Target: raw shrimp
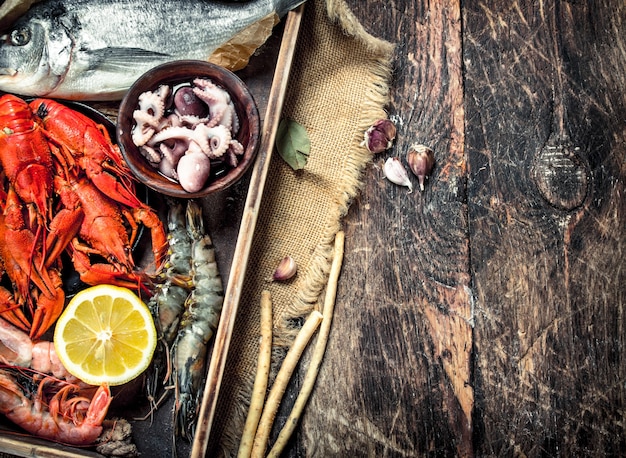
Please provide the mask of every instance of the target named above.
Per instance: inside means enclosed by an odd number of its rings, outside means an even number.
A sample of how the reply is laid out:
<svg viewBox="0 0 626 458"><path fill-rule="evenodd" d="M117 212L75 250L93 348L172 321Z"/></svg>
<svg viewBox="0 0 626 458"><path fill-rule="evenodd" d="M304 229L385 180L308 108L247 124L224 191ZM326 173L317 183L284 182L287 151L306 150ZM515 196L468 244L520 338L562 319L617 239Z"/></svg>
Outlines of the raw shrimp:
<svg viewBox="0 0 626 458"><path fill-rule="evenodd" d="M168 240L169 246L162 276L164 281L152 298L157 311L158 321L165 341L169 347L175 338L179 322L184 309L184 302L192 286L190 277L192 241L190 233L187 229L185 207L179 202L170 201L168 216Z"/></svg>
<svg viewBox="0 0 626 458"><path fill-rule="evenodd" d="M11 421L33 435L65 444L76 445L91 445L102 433L102 423L107 413L112 397L107 385L100 386L91 399L83 396L77 396L78 387L66 382L60 383L48 377L36 384L33 379L20 372L9 370L0 370L0 412Z"/></svg>
<svg viewBox="0 0 626 458"><path fill-rule="evenodd" d="M169 209L168 216L168 233L167 238L169 247L164 265L165 272L164 274L165 278L169 278L181 276L189 282L189 272L191 256L191 250L192 240L187 228L185 207L178 201L171 199L168 202Z"/></svg>
<svg viewBox="0 0 626 458"><path fill-rule="evenodd" d="M165 400L171 391L164 388L172 384L171 378L172 374L170 358L171 348L177 332L179 323L189 291L179 286L174 285L169 281L158 286L155 294L148 303L156 326L159 337L150 367L146 372L145 384L146 394L151 406L150 414L161 402ZM163 321L170 324L163 329Z"/></svg>
<svg viewBox="0 0 626 458"><path fill-rule="evenodd" d="M57 378L66 380L72 382L78 382L78 379L68 372L58 358L52 341L41 341L33 342L26 333L4 320L0 318L0 362L10 366L17 366L31 369L42 374L50 374Z"/></svg>
<svg viewBox="0 0 626 458"><path fill-rule="evenodd" d="M205 233L201 207L195 202L189 200L187 210L187 226L193 240L192 249L192 277L193 289L186 302L177 337L174 343L172 363L175 383L175 403L174 422L176 434L191 440L195 430L206 364L207 345L218 325L224 298L223 286L216 261L214 248L210 236Z"/></svg>
<svg viewBox="0 0 626 458"><path fill-rule="evenodd" d="M162 283L157 286L155 293L148 302L159 335L159 339L150 369L146 374L146 393L154 409L169 391L160 394L164 386L170 383L171 374L169 353L177 333L180 320L184 310L184 304L191 288L191 237L186 227L186 214L184 206L180 202L173 200L168 200L168 233L167 237L169 246L162 272L158 275Z"/></svg>

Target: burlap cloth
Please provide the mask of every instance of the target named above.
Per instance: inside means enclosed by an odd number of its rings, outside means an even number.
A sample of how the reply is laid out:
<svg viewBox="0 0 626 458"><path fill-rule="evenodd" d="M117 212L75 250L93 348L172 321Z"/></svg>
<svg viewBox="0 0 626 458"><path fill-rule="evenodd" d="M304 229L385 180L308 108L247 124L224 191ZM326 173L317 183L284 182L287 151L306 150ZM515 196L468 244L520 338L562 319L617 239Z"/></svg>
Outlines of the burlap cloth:
<svg viewBox="0 0 626 458"><path fill-rule="evenodd" d="M331 259L335 234L341 227L341 220L361 186L364 169L373 156L361 145L364 131L376 120L387 116L383 108L387 101L393 45L367 34L342 0L309 0L306 4L283 113L283 117L294 119L305 127L311 140L311 153L305 169L294 172L276 153L272 158L252 246L246 278L233 334L211 435L210 451L228 456L236 454L246 415L257 362L260 331L260 296L263 289L271 291L274 309L274 346L278 355L287 347L297 330L298 318L306 316L323 296ZM294 281L286 283L267 282L278 262L284 255L291 255L300 267Z"/></svg>

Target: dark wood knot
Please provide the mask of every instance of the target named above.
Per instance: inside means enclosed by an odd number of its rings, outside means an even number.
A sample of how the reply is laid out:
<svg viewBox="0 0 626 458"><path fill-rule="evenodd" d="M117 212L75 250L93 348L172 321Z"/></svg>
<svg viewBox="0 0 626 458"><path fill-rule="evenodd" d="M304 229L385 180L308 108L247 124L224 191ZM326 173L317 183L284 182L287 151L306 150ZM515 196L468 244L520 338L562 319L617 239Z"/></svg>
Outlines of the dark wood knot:
<svg viewBox="0 0 626 458"><path fill-rule="evenodd" d="M580 156L580 149L566 145L546 145L536 156L533 168L533 179L542 197L551 205L562 210L571 210L581 205L584 201L588 193L589 171L587 165Z"/></svg>

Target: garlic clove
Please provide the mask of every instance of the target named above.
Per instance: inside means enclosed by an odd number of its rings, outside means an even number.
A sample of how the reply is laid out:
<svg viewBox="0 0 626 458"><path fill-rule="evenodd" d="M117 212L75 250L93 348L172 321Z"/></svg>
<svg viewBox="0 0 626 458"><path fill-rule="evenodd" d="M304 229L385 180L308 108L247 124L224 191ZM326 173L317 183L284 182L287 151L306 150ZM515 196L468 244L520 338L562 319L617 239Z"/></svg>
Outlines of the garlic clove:
<svg viewBox="0 0 626 458"><path fill-rule="evenodd" d="M405 168L397 157L391 157L386 160L383 166L383 172L386 178L390 181L398 185L405 186L409 188L409 192L410 194L413 190L412 184L409 178L408 173Z"/></svg>
<svg viewBox="0 0 626 458"><path fill-rule="evenodd" d="M275 281L286 281L294 277L297 272L297 265L294 259L290 256L285 256L279 263L274 272L272 279Z"/></svg>
<svg viewBox="0 0 626 458"><path fill-rule="evenodd" d="M424 183L426 178L431 174L435 161L434 153L432 149L427 146L420 144L413 144L410 148L407 154L407 162L412 172L418 177L420 190L424 192Z"/></svg>
<svg viewBox="0 0 626 458"><path fill-rule="evenodd" d="M365 145L370 152L376 154L391 148L391 147L396 136L396 128L394 123L388 119L379 119L370 127L365 131L363 144Z"/></svg>

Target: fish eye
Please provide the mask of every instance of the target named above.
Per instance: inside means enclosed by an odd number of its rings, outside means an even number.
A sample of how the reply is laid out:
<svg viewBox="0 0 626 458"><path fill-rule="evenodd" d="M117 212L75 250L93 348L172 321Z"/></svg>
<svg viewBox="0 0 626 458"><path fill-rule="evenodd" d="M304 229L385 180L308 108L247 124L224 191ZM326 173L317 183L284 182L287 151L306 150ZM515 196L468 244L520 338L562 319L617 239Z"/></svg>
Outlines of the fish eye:
<svg viewBox="0 0 626 458"><path fill-rule="evenodd" d="M15 46L24 46L30 41L31 37L31 31L27 28L19 28L21 29L16 29L11 32L11 44Z"/></svg>

